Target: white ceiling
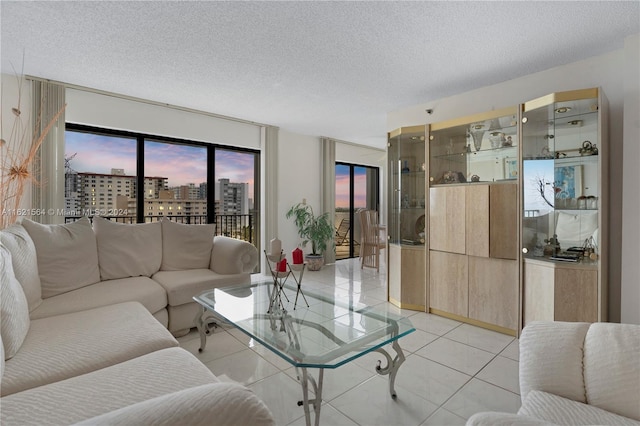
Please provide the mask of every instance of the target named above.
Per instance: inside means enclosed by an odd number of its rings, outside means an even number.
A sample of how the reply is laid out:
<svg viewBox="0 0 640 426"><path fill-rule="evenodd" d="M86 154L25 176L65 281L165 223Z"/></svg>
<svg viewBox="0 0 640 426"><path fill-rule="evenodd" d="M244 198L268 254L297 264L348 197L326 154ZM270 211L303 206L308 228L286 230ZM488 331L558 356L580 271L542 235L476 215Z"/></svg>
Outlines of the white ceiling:
<svg viewBox="0 0 640 426"><path fill-rule="evenodd" d="M36 1L18 2L2 0L0 4L1 22L1 72L20 74L24 52L24 74L31 75L274 125L296 133L329 137L379 147L385 147L387 112L507 80L621 48L626 36L640 32L640 1L610 1L412 2L228 1L138 1Z"/></svg>

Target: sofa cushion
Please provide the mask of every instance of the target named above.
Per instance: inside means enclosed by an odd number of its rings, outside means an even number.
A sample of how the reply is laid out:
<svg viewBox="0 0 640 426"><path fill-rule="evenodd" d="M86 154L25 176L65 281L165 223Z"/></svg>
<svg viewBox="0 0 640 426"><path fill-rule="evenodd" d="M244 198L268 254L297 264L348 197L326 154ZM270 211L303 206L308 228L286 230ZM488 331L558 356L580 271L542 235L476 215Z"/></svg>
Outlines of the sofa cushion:
<svg viewBox="0 0 640 426"><path fill-rule="evenodd" d="M7 360L15 356L23 344L30 327L29 311L26 297L22 288L17 280L13 271L12 260L11 254L5 246L0 243L0 333L4 347L4 358Z"/></svg>
<svg viewBox="0 0 640 426"><path fill-rule="evenodd" d="M584 352L584 375L587 403L605 410L638 420L640 420L640 325L605 323L595 323L590 326L585 339Z"/></svg>
<svg viewBox="0 0 640 426"><path fill-rule="evenodd" d="M590 325L586 323L554 322L534 322L528 324L523 330L520 340L520 363L519 376L521 396L524 400L530 390L539 390L551 393L582 402L586 402L583 374L583 354L584 340Z"/></svg>
<svg viewBox="0 0 640 426"><path fill-rule="evenodd" d="M510 413L496 412L478 412L470 417L465 424L465 426L540 426L558 426L554 423L553 423L527 416Z"/></svg>
<svg viewBox="0 0 640 426"><path fill-rule="evenodd" d="M26 219L21 221L34 242L36 248L39 274L42 286L42 297L47 298L79 288L100 281L96 238L88 218L84 217L73 223L62 225L44 225Z"/></svg>
<svg viewBox="0 0 640 426"><path fill-rule="evenodd" d="M12 263L16 277L22 286L26 296L30 312L38 307L42 300L42 295L41 284L38 272L36 249L33 241L24 227L18 224L14 224L0 231L0 240L12 254Z"/></svg>
<svg viewBox="0 0 640 426"><path fill-rule="evenodd" d="M162 262L162 225L158 222L142 224L123 224L99 217L93 217L93 225L97 242L100 275L102 280L141 276L149 277L159 270Z"/></svg>
<svg viewBox="0 0 640 426"><path fill-rule="evenodd" d="M239 284L249 284L251 280L250 275L245 273L241 274L222 275L207 269L190 269L192 270L174 271L159 271L151 278L157 282L167 291L168 305L175 306L193 302L193 297L209 289Z"/></svg>
<svg viewBox="0 0 640 426"><path fill-rule="evenodd" d="M73 377L108 367L161 349L178 346L178 341L138 302L129 302L89 310L31 321L31 327L20 351L11 359L6 362L0 389L4 411L4 396ZM167 374L160 366L161 377ZM71 403L75 398L64 395ZM136 381L130 380L128 386Z"/></svg>
<svg viewBox="0 0 640 426"><path fill-rule="evenodd" d="M215 224L199 225L189 225L176 223L167 219L161 221L162 227L162 265L160 269L164 271L185 270L189 269L208 268L210 263L210 259L213 246L213 240L215 233Z"/></svg>
<svg viewBox="0 0 640 426"><path fill-rule="evenodd" d="M36 319L85 310L108 305L130 301L137 301L147 308L147 310L153 314L164 309L167 304L167 294L161 285L147 277L132 277L122 279L103 281L66 293L45 299L39 307L31 313L31 318Z"/></svg>
<svg viewBox="0 0 640 426"><path fill-rule="evenodd" d="M56 425L71 424L152 398L196 386L219 381L195 356L183 349L175 347L156 351L98 370L8 396L2 398L1 423L5 425ZM88 356L92 352L98 355L97 348L87 347L83 352ZM124 424L146 424L130 420ZM136 332L137 338L143 337Z"/></svg>
<svg viewBox="0 0 640 426"><path fill-rule="evenodd" d="M116 424L129 424L133 421L139 424L152 424L156 426L171 426L183 424L193 426L210 426L215 418L215 425L236 425L269 426L275 425L273 417L264 403L257 398L250 389L236 383L213 383L187 389L140 402L81 422L75 425L97 426L102 425L108 426Z"/></svg>
<svg viewBox="0 0 640 426"><path fill-rule="evenodd" d="M555 423L561 425L631 425L638 426L640 423L626 417L621 416L593 406L585 404L569 399L545 392L533 390L529 392L518 412L519 415L534 417L549 422Z"/></svg>

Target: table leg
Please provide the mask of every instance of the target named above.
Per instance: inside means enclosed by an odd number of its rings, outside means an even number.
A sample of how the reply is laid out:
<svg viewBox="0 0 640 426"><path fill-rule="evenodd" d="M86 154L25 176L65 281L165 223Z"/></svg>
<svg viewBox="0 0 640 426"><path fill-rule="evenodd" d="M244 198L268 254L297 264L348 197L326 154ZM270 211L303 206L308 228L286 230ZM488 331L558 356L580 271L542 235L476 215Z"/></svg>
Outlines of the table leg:
<svg viewBox="0 0 640 426"><path fill-rule="evenodd" d="M206 346L206 337L211 334L211 331L217 327L217 325L212 314L205 308L203 307L202 312L197 314L194 320L196 326L198 330L200 338L200 345L199 352L203 352Z"/></svg>
<svg viewBox="0 0 640 426"><path fill-rule="evenodd" d="M391 396L394 400L397 396L395 389L395 379L400 365L405 361L405 357L397 339L393 341L392 346L396 353L396 356L392 359L388 352L385 349L381 348L374 350L385 356L387 363L384 368L380 366L382 361L378 361L376 368L376 372L381 375L389 375L389 388Z"/></svg>
<svg viewBox="0 0 640 426"><path fill-rule="evenodd" d="M319 376L317 384L315 380L307 371L307 368L302 367L302 377L298 377L301 383L303 392L303 401L298 401L298 405L304 407L306 425L311 426L311 415L309 407L309 404L313 404L314 412L315 416L314 421L314 426L319 426L320 411L321 407L322 395L323 377L324 369L319 369ZM315 396L313 400L309 400L309 390L308 386L311 382Z"/></svg>

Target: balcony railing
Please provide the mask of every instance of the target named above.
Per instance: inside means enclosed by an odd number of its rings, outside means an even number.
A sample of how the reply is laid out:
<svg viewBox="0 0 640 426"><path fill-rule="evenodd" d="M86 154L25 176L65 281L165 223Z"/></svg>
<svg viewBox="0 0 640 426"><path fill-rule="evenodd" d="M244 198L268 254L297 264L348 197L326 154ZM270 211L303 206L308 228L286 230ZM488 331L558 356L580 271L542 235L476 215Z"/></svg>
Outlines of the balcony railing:
<svg viewBox="0 0 640 426"><path fill-rule="evenodd" d="M253 244L257 241L255 233L254 218L252 214L240 215L215 215L215 236L225 236L238 239L249 242ZM178 223L187 224L207 224L207 215L173 215L171 216L144 216L145 223L157 222L165 218ZM101 216L107 219L120 223L129 224L136 224L136 216ZM65 223L75 222L84 216L65 216ZM92 215L88 217L92 221Z"/></svg>

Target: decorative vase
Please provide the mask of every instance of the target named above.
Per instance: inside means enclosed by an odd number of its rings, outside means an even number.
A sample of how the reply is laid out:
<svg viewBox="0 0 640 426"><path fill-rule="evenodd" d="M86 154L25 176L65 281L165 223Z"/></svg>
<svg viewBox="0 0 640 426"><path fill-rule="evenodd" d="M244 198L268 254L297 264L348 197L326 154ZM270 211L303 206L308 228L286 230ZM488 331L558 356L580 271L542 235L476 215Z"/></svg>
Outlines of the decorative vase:
<svg viewBox="0 0 640 426"><path fill-rule="evenodd" d="M473 142L475 150L478 151L481 149L482 141L484 135L486 131L486 126L481 123L475 123L470 126L469 132L473 138Z"/></svg>
<svg viewBox="0 0 640 426"><path fill-rule="evenodd" d="M500 132L491 132L490 137L491 145L492 149L496 149L501 147L506 140L504 133Z"/></svg>
<svg viewBox="0 0 640 426"><path fill-rule="evenodd" d="M306 254L307 270L314 271L319 271L322 267L324 263L324 260L323 255Z"/></svg>

